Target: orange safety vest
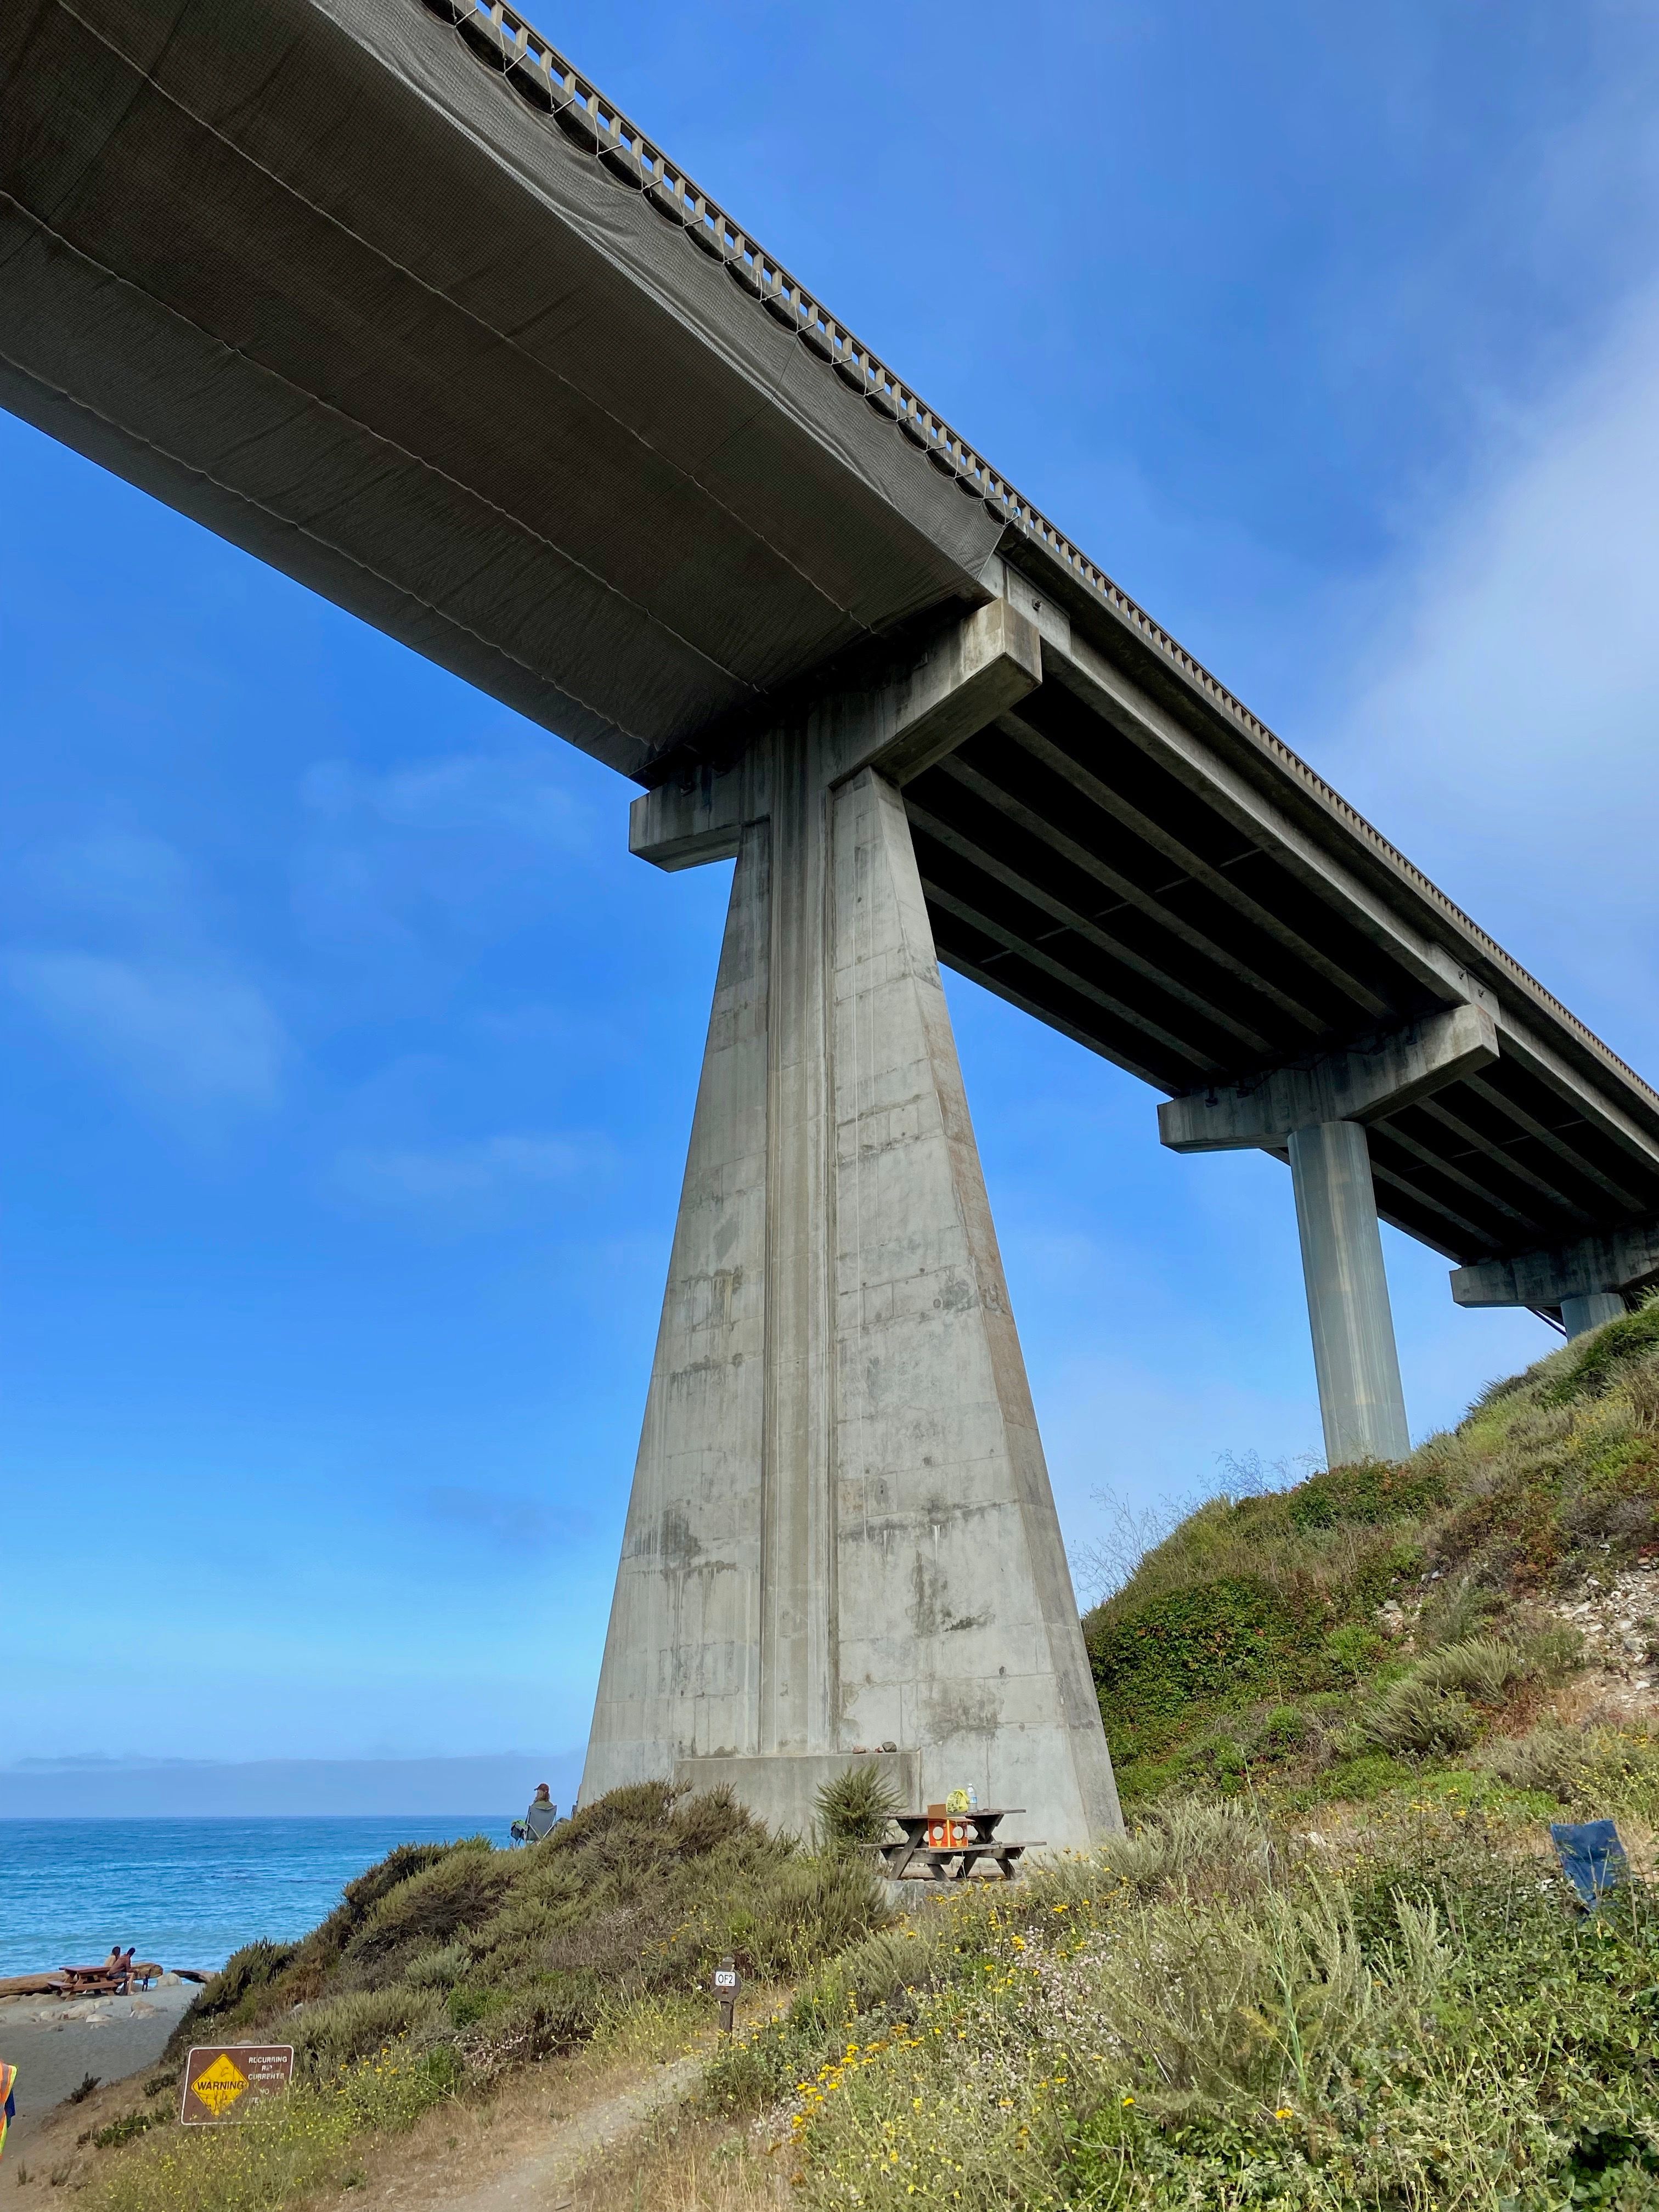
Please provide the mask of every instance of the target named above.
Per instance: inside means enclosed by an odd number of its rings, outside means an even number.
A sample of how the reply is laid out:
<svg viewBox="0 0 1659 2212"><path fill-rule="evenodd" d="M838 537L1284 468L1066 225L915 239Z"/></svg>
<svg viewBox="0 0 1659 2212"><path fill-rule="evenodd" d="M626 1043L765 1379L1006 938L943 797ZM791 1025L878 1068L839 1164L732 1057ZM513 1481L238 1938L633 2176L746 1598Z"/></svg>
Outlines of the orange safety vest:
<svg viewBox="0 0 1659 2212"><path fill-rule="evenodd" d="M3 2150L9 2122L12 2115L12 2093L17 2073L15 2066L0 2061L0 2154Z"/></svg>

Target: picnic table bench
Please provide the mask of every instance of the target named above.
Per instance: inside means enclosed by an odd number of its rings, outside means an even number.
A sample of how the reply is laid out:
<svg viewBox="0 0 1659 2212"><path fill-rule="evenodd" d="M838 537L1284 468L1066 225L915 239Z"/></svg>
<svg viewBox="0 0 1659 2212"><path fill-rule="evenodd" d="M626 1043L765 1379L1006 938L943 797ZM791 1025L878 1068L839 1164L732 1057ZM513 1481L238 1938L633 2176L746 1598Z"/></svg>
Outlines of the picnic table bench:
<svg viewBox="0 0 1659 2212"><path fill-rule="evenodd" d="M58 1971L63 1994L76 1996L125 1995L128 1990L131 1970L124 1958L118 1965L112 1960L95 1966L64 1966Z"/></svg>
<svg viewBox="0 0 1659 2212"><path fill-rule="evenodd" d="M967 1812L941 1814L902 1810L891 1814L891 1822L903 1831L902 1838L878 1845L889 1880L964 1881L971 1877L981 1862L991 1863L1003 1881L1013 1880L1020 1856L1027 1849L1041 1847L1041 1838L1014 1842L999 1839L995 1831L1005 1818L1024 1808L977 1808ZM934 1840L929 1831L945 1830L944 1840Z"/></svg>

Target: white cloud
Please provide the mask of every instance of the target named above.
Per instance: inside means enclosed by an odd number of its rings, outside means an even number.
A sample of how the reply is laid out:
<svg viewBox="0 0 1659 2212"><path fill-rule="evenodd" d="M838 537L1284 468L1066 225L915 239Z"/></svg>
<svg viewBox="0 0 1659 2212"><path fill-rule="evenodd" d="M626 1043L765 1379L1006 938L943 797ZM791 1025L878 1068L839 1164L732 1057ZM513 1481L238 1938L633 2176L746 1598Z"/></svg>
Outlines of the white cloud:
<svg viewBox="0 0 1659 2212"><path fill-rule="evenodd" d="M198 895L193 872L182 853L165 840L143 833L103 830L26 854L17 873L36 911L44 907L74 915L79 921L108 921L124 929L166 935L195 928Z"/></svg>
<svg viewBox="0 0 1659 2212"><path fill-rule="evenodd" d="M495 1217L507 1200L528 1189L567 1187L610 1166L610 1146L603 1138L555 1133L504 1133L453 1146L348 1148L337 1157L333 1175L337 1187L349 1196L371 1206L417 1213L450 1225L481 1225Z"/></svg>
<svg viewBox="0 0 1659 2212"><path fill-rule="evenodd" d="M312 932L332 940L408 948L436 924L474 939L511 927L546 901L550 884L550 857L577 855L591 841L590 813L568 789L569 764L551 747L535 746L500 752L479 752L408 764L375 775L341 760L316 763L303 776L300 794L313 823L295 857L294 900L300 919Z"/></svg>
<svg viewBox="0 0 1659 2212"><path fill-rule="evenodd" d="M282 1024L261 994L243 981L198 966L154 960L131 961L70 951L13 951L5 957L4 972L13 988L60 1035L110 1067L151 1101L168 1106L270 1108L276 1103L289 1045Z"/></svg>
<svg viewBox="0 0 1659 2212"><path fill-rule="evenodd" d="M557 759L549 749L460 755L404 766L375 776L339 760L316 763L301 778L301 800L313 812L331 822L367 816L401 830L424 832L505 831L515 839L562 847L580 842L586 830L586 813L559 781Z"/></svg>
<svg viewBox="0 0 1659 2212"><path fill-rule="evenodd" d="M1381 629L1340 732L1342 786L1419 863L1587 1019L1613 1026L1614 1048L1654 1058L1659 876L1651 861L1659 775L1659 297L1632 311L1594 363L1551 405L1514 428L1462 507L1431 537Z"/></svg>

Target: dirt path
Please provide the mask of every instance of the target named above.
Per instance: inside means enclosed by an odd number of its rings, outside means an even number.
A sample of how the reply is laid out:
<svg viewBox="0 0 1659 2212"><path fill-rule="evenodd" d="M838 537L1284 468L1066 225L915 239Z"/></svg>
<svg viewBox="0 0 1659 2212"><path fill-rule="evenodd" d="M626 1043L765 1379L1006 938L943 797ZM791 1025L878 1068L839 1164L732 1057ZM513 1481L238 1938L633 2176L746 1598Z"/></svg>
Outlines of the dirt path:
<svg viewBox="0 0 1659 2212"><path fill-rule="evenodd" d="M605 2096L550 2127L544 2144L467 2193L446 2199L443 2212L559 2212L565 2188L592 2156L631 2135L653 2115L682 2099L696 2081L704 2063L701 2055L691 2055L653 2071L651 2078Z"/></svg>

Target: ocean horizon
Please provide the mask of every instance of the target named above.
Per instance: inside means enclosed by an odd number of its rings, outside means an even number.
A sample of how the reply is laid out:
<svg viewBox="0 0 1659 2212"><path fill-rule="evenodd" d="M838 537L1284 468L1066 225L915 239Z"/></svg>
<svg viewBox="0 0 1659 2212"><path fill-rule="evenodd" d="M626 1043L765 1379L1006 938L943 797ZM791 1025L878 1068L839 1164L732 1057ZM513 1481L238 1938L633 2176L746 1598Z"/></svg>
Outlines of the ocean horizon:
<svg viewBox="0 0 1659 2212"><path fill-rule="evenodd" d="M0 1978L92 1961L117 1944L171 1968L215 1971L241 1945L258 1938L292 1942L319 1923L338 1901L347 1883L403 1842L447 1842L480 1833L499 1847L509 1844L511 1813L468 1814L169 1815L0 1815Z"/></svg>

